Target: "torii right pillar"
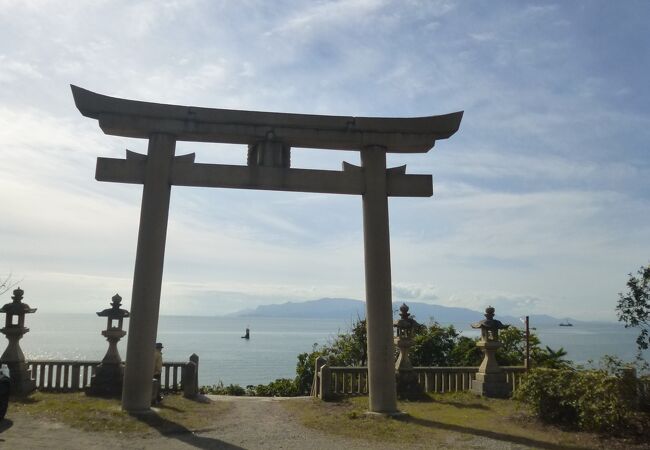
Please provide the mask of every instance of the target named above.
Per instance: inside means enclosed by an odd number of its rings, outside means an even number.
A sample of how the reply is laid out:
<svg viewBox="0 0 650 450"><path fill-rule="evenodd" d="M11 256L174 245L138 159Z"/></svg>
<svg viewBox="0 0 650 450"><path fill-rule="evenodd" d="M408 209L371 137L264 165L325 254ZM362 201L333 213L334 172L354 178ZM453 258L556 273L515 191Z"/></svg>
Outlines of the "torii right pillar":
<svg viewBox="0 0 650 450"><path fill-rule="evenodd" d="M362 197L363 213L366 303L367 335L369 411L373 413L392 414L397 412L397 407L392 325L392 298L387 183L386 148L372 145L361 150L361 160L365 181L365 192Z"/></svg>

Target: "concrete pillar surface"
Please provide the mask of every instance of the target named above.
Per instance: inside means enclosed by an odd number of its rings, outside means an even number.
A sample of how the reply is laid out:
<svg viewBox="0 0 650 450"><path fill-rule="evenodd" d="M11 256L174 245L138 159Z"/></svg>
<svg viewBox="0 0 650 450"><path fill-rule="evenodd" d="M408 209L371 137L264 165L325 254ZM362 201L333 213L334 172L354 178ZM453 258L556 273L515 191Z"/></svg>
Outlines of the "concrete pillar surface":
<svg viewBox="0 0 650 450"><path fill-rule="evenodd" d="M397 407L394 359L391 280L389 225L386 166L386 149L382 147L373 146L362 149L361 160L365 182L365 191L362 197L363 209L366 303L368 364L369 411L375 413L384 413L389 414L398 412Z"/></svg>
<svg viewBox="0 0 650 450"><path fill-rule="evenodd" d="M132 294L130 318L122 399L122 409L131 412L142 412L150 410L152 386L154 353L157 331L166 237L171 188L170 179L171 167L175 151L175 139L173 135L165 134L152 134L149 140L148 153L145 174Z"/></svg>

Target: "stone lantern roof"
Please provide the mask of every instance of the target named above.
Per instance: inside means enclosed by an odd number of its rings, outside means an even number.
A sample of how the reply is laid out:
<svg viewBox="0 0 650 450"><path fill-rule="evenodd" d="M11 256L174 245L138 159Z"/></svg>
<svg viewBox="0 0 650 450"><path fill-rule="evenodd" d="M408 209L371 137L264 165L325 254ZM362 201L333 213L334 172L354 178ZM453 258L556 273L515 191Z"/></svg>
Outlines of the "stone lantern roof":
<svg viewBox="0 0 650 450"><path fill-rule="evenodd" d="M28 304L22 302L24 292L20 287L13 291L12 302L5 304L0 310L2 312L9 314L16 315L20 315L29 313L33 313L38 309L34 308L30 308Z"/></svg>
<svg viewBox="0 0 650 450"><path fill-rule="evenodd" d="M485 319L475 323L471 324L471 327L477 329L481 328L490 329L505 329L509 327L509 325L504 325L501 321L494 319L495 311L495 307L489 306L485 311Z"/></svg>
<svg viewBox="0 0 650 450"><path fill-rule="evenodd" d="M129 317L130 313L126 310L119 308L121 306L121 302L122 298L117 294L112 297L111 308L104 309L103 311L97 312L97 315L101 317L108 317L112 319L117 319Z"/></svg>
<svg viewBox="0 0 650 450"><path fill-rule="evenodd" d="M413 329L419 326L419 324L416 320L412 318L409 312L409 308L404 302L400 308L400 319L394 322L394 327L398 329L407 329L405 330Z"/></svg>

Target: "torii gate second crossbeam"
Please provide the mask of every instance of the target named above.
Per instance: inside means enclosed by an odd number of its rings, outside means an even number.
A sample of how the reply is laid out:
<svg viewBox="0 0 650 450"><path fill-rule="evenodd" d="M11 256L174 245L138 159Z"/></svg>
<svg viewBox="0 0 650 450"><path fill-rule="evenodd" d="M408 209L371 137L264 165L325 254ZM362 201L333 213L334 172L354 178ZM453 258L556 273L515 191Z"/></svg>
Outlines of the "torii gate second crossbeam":
<svg viewBox="0 0 650 450"><path fill-rule="evenodd" d="M143 184L143 194L133 284L122 405L129 412L147 412L150 407L153 367L153 352L157 330L171 185L311 192L362 195L363 210L368 366L369 412L392 414L397 412L392 334L392 305L388 205L388 196L426 197L433 195L431 175L406 175L406 166L386 168L386 153L424 153L431 149L437 139L446 139L458 130L463 112L437 116L410 118L373 118L292 114L201 108L134 101L100 95L71 85L76 106L83 115L98 120L101 128L106 134L149 140L147 156L127 151L126 159L97 158L96 179L102 181ZM249 145L247 166L194 163L194 155L175 156L176 141L218 142ZM290 168L291 147L360 151L361 168L344 162L341 171Z"/></svg>

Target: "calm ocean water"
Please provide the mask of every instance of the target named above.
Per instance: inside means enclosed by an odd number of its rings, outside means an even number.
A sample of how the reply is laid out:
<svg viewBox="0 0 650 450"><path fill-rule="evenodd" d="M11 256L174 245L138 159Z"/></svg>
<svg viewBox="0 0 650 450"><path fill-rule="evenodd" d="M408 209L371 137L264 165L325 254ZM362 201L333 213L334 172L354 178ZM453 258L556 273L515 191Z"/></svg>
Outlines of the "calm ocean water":
<svg viewBox="0 0 650 450"><path fill-rule="evenodd" d="M298 353L310 351L313 345L327 343L339 330L343 331L349 328L351 321L333 319L224 318L217 317L161 316L159 324L158 340L164 343L164 360L186 361L193 352L200 356L200 385L215 384L220 380L227 384L236 383L243 385L265 383L281 377L294 378ZM20 342L27 359L79 359L100 360L106 352L107 343L100 333L106 326L105 319L91 315L37 313L26 316L26 325L31 330ZM635 341L637 333L617 324L591 324L571 327L537 327L536 331L543 344L555 349L562 347L568 351L568 358L583 365L589 360L597 360L608 353L629 360L634 358L636 348ZM476 336L477 332L464 324L454 324L466 336ZM240 339L248 325L251 330L251 340ZM124 360L126 349L125 342L120 342L119 349ZM124 325L128 332L128 318Z"/></svg>

